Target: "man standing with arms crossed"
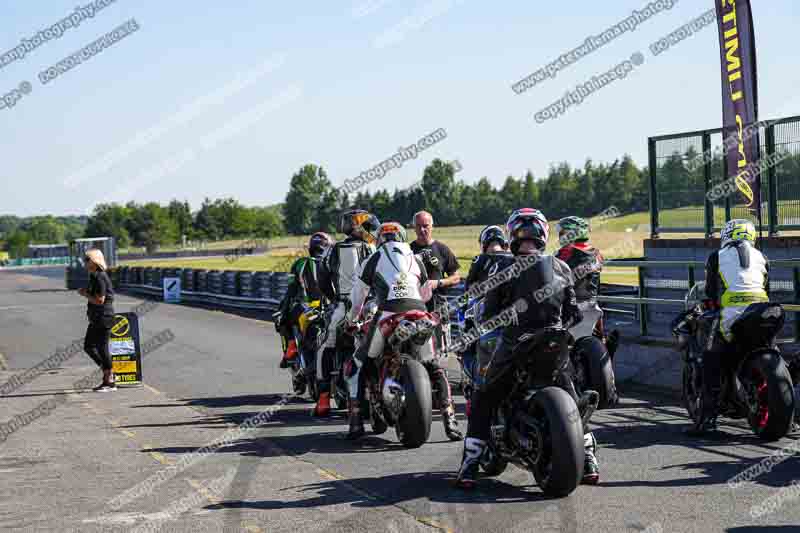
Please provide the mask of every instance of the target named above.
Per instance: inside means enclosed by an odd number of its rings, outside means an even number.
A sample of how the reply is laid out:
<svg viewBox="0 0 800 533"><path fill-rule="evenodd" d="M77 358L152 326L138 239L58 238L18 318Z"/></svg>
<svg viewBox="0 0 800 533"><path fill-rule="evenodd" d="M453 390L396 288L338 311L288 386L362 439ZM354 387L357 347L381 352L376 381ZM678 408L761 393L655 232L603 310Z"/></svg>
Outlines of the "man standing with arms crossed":
<svg viewBox="0 0 800 533"><path fill-rule="evenodd" d="M431 214L425 211L420 211L414 215L413 221L417 239L410 245L413 252L420 256L426 268L428 279L435 280L433 296L427 303L428 312L432 312L449 308L444 302L443 290L461 283L461 277L458 271L460 267L457 259L451 250L445 244L434 240L432 235L433 223L433 218ZM428 366L432 384L438 387L441 410L446 436L452 440L460 440L462 437L458 427L450 386L445 370L440 367L435 357ZM444 333L440 327L436 334L436 351L440 353L444 346ZM449 321L449 316L439 316L443 322Z"/></svg>

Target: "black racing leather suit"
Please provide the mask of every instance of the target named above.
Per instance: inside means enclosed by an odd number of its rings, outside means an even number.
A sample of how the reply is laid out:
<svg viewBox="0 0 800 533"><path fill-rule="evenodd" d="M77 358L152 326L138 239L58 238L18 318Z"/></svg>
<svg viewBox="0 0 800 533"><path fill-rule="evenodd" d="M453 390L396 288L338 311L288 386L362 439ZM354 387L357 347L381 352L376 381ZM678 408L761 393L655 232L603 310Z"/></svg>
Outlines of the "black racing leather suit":
<svg viewBox="0 0 800 533"><path fill-rule="evenodd" d="M472 398L472 409L467 436L485 441L489 439L491 415L513 386L513 367L514 349L523 335L548 327L567 327L581 320L574 289L573 276L568 266L562 261L548 254L542 254L536 263L522 271L520 275L492 290L487 294L483 320L488 320L522 300L526 301L527 309L518 313L516 323L505 327L486 372L484 385L474 390ZM536 298L536 292L549 286L553 289L552 295L539 302ZM578 399L573 389L569 390L571 379L565 375L564 384L577 403ZM530 260L527 256L517 256L514 262L519 262L524 257L526 262Z"/></svg>

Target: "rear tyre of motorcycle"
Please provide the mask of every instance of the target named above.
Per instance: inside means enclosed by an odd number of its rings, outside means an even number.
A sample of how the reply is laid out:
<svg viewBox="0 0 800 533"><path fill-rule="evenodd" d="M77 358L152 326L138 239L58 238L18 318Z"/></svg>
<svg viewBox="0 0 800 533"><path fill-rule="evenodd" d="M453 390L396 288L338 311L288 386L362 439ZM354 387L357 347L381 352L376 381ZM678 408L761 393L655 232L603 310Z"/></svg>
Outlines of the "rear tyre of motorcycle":
<svg viewBox="0 0 800 533"><path fill-rule="evenodd" d="M759 395L759 404L767 407L767 415L764 420L758 413L748 409L748 421L753 432L760 438L767 441L772 441L780 439L787 435L791 429L795 411L794 394L791 377L785 362L779 353L770 350L761 353L753 357L748 363L750 376L757 376L761 381L762 386L766 384L766 390Z"/></svg>
<svg viewBox="0 0 800 533"><path fill-rule="evenodd" d="M432 420L432 391L428 372L422 364L412 359L407 359L401 368L399 380L404 389L405 397L405 406L399 418L396 428L399 440L406 448L416 448L422 446L429 438Z"/></svg>
<svg viewBox="0 0 800 533"><path fill-rule="evenodd" d="M603 343L596 337L592 336L580 339L575 346L581 355L582 361L587 370L586 374L589 379L588 389L598 392L600 399L597 409L607 409L615 404L617 396L614 373L611 359Z"/></svg>
<svg viewBox="0 0 800 533"><path fill-rule="evenodd" d="M539 459L533 469L533 475L542 491L549 497L565 497L572 493L578 486L582 478L585 456L583 427L577 406L571 396L560 387L547 387L536 394L531 403L530 414L543 423L543 448Z"/></svg>

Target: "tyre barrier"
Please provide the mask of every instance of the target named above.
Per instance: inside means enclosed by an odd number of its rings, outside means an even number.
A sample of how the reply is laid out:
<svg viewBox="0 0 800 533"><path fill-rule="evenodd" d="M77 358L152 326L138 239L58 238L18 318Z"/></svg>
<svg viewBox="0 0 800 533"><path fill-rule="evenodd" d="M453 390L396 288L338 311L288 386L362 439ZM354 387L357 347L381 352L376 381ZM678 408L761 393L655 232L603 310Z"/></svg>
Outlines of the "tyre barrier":
<svg viewBox="0 0 800 533"><path fill-rule="evenodd" d="M238 279L237 281L238 271L224 271L222 275L223 283L223 288L222 293L228 296L238 296Z"/></svg>
<svg viewBox="0 0 800 533"><path fill-rule="evenodd" d="M239 290L237 295L243 297L251 298L255 296L253 287L255 272L243 272L245 271L239 273Z"/></svg>

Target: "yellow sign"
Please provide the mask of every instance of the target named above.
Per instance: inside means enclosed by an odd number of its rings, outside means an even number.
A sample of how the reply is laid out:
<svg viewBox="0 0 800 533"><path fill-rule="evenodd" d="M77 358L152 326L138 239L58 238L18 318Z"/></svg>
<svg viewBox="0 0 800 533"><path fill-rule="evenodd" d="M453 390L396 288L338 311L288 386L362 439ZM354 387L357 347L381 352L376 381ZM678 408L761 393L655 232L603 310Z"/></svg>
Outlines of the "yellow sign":
<svg viewBox="0 0 800 533"><path fill-rule="evenodd" d="M112 369L115 374L134 374L134 380L137 369L137 361L112 361Z"/></svg>
<svg viewBox="0 0 800 533"><path fill-rule="evenodd" d="M130 324L128 319L124 317L118 315L119 321L113 326L111 331L112 335L116 337L120 337L124 336L128 334L130 330Z"/></svg>

